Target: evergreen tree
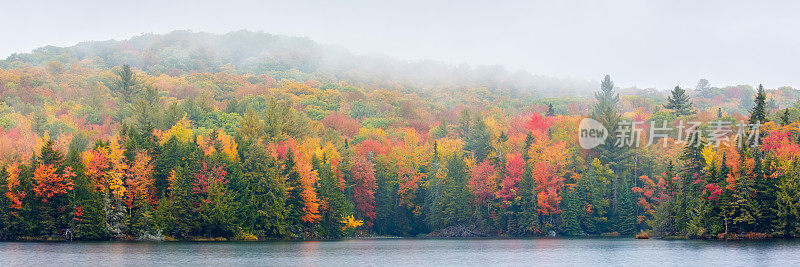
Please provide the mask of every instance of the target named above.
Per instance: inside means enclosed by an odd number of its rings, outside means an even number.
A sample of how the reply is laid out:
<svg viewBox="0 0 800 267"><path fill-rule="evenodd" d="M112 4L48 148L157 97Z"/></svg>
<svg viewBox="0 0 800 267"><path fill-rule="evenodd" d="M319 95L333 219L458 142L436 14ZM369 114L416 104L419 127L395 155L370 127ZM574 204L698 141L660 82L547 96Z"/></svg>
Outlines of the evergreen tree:
<svg viewBox="0 0 800 267"><path fill-rule="evenodd" d="M302 219L304 203L301 194L303 189L301 182L301 178L295 167L296 165L293 153L291 149L289 149L283 162L281 176L285 179L288 193L287 199L285 203L287 225L289 226L287 233L289 238L302 238Z"/></svg>
<svg viewBox="0 0 800 267"><path fill-rule="evenodd" d="M781 125L784 126L785 126L791 123L789 114L789 110L790 109L786 108L780 118L781 120Z"/></svg>
<svg viewBox="0 0 800 267"><path fill-rule="evenodd" d="M671 92L672 96L668 97L667 102L663 107L672 110L675 115L679 117L684 116L695 114L695 110L693 108L693 103L689 99L689 97L685 94L685 90L680 87L681 86L676 86Z"/></svg>
<svg viewBox="0 0 800 267"><path fill-rule="evenodd" d="M609 75L606 75L601 85L601 91L594 94L597 101L592 111L592 118L602 123L608 131L609 135L605 142L596 148L594 153L599 160L604 164L608 165L615 175L611 178L610 205L612 214L617 213L620 203L619 194L619 190L623 190L621 183L626 179L627 173L631 168L626 167L630 162L630 148L618 145L616 134L619 124L622 120L621 116L618 112L618 106L619 96L614 90L614 85Z"/></svg>
<svg viewBox="0 0 800 267"><path fill-rule="evenodd" d="M289 227L286 221L287 211L284 205L288 197L285 184L279 173L279 166L275 159L270 156L268 151L262 146L254 144L244 150L242 161L243 169L242 179L231 181L230 188L237 192L237 202L241 203L237 217L241 225L251 234L272 239L286 236Z"/></svg>
<svg viewBox="0 0 800 267"><path fill-rule="evenodd" d="M468 177L466 164L462 157L456 156L447 159L446 167L442 167L437 171L436 180L434 181L440 189L439 195L433 201L438 204L431 211L433 216L429 218L429 222L432 229L440 229L452 226L465 226L471 222L471 218L470 195L467 185Z"/></svg>
<svg viewBox="0 0 800 267"><path fill-rule="evenodd" d="M767 121L766 112L766 94L764 90L763 85L760 84L755 99L754 98L755 105L752 109L749 120L749 123L753 124L755 123L759 123L762 125Z"/></svg>
<svg viewBox="0 0 800 267"><path fill-rule="evenodd" d="M138 91L138 81L136 75L128 64L125 64L119 69L114 70L114 74L118 76L114 81L114 85L113 87L116 92L121 95L125 103L131 103L133 96L135 96Z"/></svg>
<svg viewBox="0 0 800 267"><path fill-rule="evenodd" d="M483 119L476 116L471 122L466 136L464 140L464 150L473 152L477 161L483 161L489 154L492 135Z"/></svg>
<svg viewBox="0 0 800 267"><path fill-rule="evenodd" d="M545 116L548 117L556 116L555 115L555 113L552 102L551 104L550 102L548 105L548 108Z"/></svg>
<svg viewBox="0 0 800 267"><path fill-rule="evenodd" d="M67 162L75 171L77 175L75 178L75 186L71 200L73 209L73 219L71 222L71 228L75 239L82 240L107 240L111 237L106 228L106 218L104 210L104 206L101 194L95 190L95 185L85 174L84 166L79 158L79 154L77 149L71 148L67 158Z"/></svg>
<svg viewBox="0 0 800 267"><path fill-rule="evenodd" d="M800 162L794 161L784 175L781 175L776 195L776 217L774 221L775 233L780 236L796 236L800 235L800 179L796 179L800 176Z"/></svg>
<svg viewBox="0 0 800 267"><path fill-rule="evenodd" d="M321 211L322 219L319 225L321 226L321 236L329 238L339 238L343 237L344 219L352 214L352 206L346 198L343 189L340 187L339 182L332 169L330 163L325 162L325 160L314 157L311 162L318 171L320 180L317 190L322 202L327 204Z"/></svg>
<svg viewBox="0 0 800 267"><path fill-rule="evenodd" d="M697 91L699 95L708 97L709 96L710 96L711 91L711 87L708 80L706 79L700 79L697 83L695 90Z"/></svg>

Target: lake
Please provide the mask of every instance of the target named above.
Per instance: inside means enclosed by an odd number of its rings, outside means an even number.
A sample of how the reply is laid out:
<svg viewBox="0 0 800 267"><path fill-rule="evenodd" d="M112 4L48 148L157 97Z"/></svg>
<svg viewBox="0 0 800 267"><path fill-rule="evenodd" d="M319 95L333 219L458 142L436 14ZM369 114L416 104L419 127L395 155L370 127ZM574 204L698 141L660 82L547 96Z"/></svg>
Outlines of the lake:
<svg viewBox="0 0 800 267"><path fill-rule="evenodd" d="M286 242L229 242L211 243L173 242L151 243L99 242L50 243L24 242L0 242L0 266L70 266L74 265L151 266L157 265L204 266L228 266L235 265L258 266L369 266L380 265L389 266L418 265L437 266L470 265L486 266L526 265L559 266L594 265L609 266L624 265L669 266L673 265L752 266L800 266L800 242L793 240L739 241L665 240L654 239L640 240L629 238L609 238L602 239L386 239Z"/></svg>

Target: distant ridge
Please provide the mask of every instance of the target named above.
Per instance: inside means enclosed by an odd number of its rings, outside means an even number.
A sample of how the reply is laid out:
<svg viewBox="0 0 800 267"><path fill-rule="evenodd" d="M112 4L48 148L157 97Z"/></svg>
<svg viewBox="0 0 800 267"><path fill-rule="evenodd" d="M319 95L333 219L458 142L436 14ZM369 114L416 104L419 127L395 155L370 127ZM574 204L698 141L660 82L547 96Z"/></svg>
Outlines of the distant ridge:
<svg viewBox="0 0 800 267"><path fill-rule="evenodd" d="M265 74L277 79L292 79L303 80L313 74L330 75L337 79L354 83L395 82L414 88L431 90L441 88L480 87L529 93L542 97L561 96L586 96L598 87L598 83L574 79L564 79L535 75L523 71L511 72L500 66L483 66L473 67L465 65L456 66L432 60L414 61L401 60L378 54L356 55L339 46L321 44L304 37L295 37L243 30L220 34L179 30L164 34L143 34L127 40L87 41L68 47L47 46L35 49L30 53L15 53L0 62L0 67L8 68L21 62L36 65L55 60L66 64L71 62L90 59L100 68L109 68L125 64L129 64L151 74L182 72L186 73L231 71L239 73Z"/></svg>

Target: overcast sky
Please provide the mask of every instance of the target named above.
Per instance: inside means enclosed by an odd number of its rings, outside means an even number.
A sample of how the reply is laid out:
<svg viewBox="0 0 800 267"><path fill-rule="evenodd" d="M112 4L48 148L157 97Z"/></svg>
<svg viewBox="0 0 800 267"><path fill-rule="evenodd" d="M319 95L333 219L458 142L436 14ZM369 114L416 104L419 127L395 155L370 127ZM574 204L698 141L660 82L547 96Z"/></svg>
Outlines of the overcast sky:
<svg viewBox="0 0 800 267"><path fill-rule="evenodd" d="M800 88L800 1L652 1L391 1L274 1L177 1L173 2L144 0L128 1L61 1L57 2L0 0L0 58L16 52L26 52L45 45L68 46L87 40L126 39L142 33L164 33L180 29L221 33L242 29L297 36L306 36L321 43L340 45L356 53L375 52L402 59L432 59L454 64L487 65L502 65L513 71L520 69L536 74L565 78L569 77L599 81L605 73L611 74L618 86L654 87L664 89L678 85L693 87L698 79L707 78L714 85L759 84L772 88L787 85Z"/></svg>

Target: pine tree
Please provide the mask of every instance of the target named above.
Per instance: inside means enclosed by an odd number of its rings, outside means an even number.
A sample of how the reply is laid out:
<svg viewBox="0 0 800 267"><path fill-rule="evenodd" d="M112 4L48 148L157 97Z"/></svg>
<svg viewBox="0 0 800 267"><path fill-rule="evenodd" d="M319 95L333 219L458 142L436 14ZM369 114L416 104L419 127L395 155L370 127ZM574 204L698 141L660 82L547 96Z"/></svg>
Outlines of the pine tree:
<svg viewBox="0 0 800 267"><path fill-rule="evenodd" d="M550 103L548 104L548 108L545 116L547 117L551 117L555 115L555 111L554 110L553 105L554 104Z"/></svg>
<svg viewBox="0 0 800 267"><path fill-rule="evenodd" d="M466 137L464 139L464 150L473 152L477 161L483 161L489 154L492 135L483 119L477 116L471 121Z"/></svg>
<svg viewBox="0 0 800 267"><path fill-rule="evenodd" d="M755 98L755 105L752 109L749 120L751 124L759 123L763 125L767 121L766 112L766 94L762 85L760 83L757 94Z"/></svg>
<svg viewBox="0 0 800 267"><path fill-rule="evenodd" d="M618 146L616 136L618 126L622 119L618 111L617 104L619 100L619 96L614 90L614 84L611 80L609 75L606 75L601 85L601 91L594 94L597 101L592 112L592 118L602 123L607 130L609 134L608 138L605 143L595 148L596 157L604 164L608 165L615 175L611 179L611 208L612 214L618 211L620 201L619 196L620 184L631 168L625 166L630 163L630 147Z"/></svg>
<svg viewBox="0 0 800 267"><path fill-rule="evenodd" d="M695 90L697 91L699 95L705 96L709 96L710 94L711 87L708 80L706 79L700 79L697 83Z"/></svg>
<svg viewBox="0 0 800 267"><path fill-rule="evenodd" d="M114 70L114 73L118 76L114 83L114 89L117 93L121 95L125 103L130 103L133 97L138 91L138 81L136 75L128 64L124 64L121 69Z"/></svg>
<svg viewBox="0 0 800 267"><path fill-rule="evenodd" d="M786 108L780 119L781 119L781 125L784 126L785 126L791 123L790 121L789 110L790 109Z"/></svg>
<svg viewBox="0 0 800 267"><path fill-rule="evenodd" d="M343 220L352 214L352 204L346 198L342 189L339 185L339 182L332 170L330 163L325 162L325 160L314 157L311 164L318 170L320 179L317 190L322 202L327 204L321 211L322 218L320 222L322 236L330 238L340 238L344 236L343 227L344 225Z"/></svg>
<svg viewBox="0 0 800 267"><path fill-rule="evenodd" d="M301 194L303 189L302 187L300 174L296 171L294 157L291 149L288 149L281 173L281 176L286 180L288 193L287 199L285 202L285 207L287 214L286 218L289 228L287 233L290 238L301 238L303 208L304 204Z"/></svg>
<svg viewBox="0 0 800 267"><path fill-rule="evenodd" d="M667 102L663 107L672 110L675 115L679 117L684 116L695 114L695 110L693 108L693 103L689 99L689 97L685 94L685 90L680 87L681 86L676 86L671 92L672 96L668 97Z"/></svg>

